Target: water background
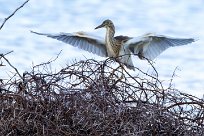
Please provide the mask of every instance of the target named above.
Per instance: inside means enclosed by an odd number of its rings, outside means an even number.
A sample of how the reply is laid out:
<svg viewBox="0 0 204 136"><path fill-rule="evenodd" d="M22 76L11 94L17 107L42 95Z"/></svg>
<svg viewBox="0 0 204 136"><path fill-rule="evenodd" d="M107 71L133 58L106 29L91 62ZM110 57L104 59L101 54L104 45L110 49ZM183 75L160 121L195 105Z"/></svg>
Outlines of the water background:
<svg viewBox="0 0 204 136"><path fill-rule="evenodd" d="M175 69L177 68L173 82L175 87L176 88L184 92L190 93L199 97L202 97L204 93L204 1L202 0L189 1L183 0L156 0L152 1L148 0L119 0L115 1L105 0L94 0L90 1L82 0L31 0L8 21L0 32L0 53L5 53L12 50L15 51L7 56L10 61L21 73L25 71L30 71L33 65L45 62L56 57L58 53L62 50L62 52L53 66L52 64L52 69L56 70L62 67L76 59L77 60L88 58L92 58L100 60L105 59L78 49L71 46L52 39L41 36L35 35L29 32L31 30L48 33L88 31L100 36L105 36L105 29L95 30L93 29L106 19L111 19L114 23L116 27L116 35L126 35L134 37L150 32L177 37L191 37L199 39L198 41L192 44L180 47L170 48L160 55L155 61L155 66L159 74L160 79L164 82L168 84ZM8 16L19 6L25 1L23 0L0 0L0 24ZM6 67L0 67L0 78L7 78L12 75L12 69L11 71ZM146 62L142 61L135 57L134 62L135 65L145 70L150 67Z"/></svg>

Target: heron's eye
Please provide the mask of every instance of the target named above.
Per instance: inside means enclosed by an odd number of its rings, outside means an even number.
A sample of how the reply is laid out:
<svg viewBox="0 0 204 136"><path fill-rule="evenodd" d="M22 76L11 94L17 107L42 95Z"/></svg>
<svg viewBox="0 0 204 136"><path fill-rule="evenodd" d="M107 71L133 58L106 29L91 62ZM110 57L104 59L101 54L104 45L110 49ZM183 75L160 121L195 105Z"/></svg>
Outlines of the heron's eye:
<svg viewBox="0 0 204 136"><path fill-rule="evenodd" d="M111 24L113 23L109 22L109 26L113 25Z"/></svg>

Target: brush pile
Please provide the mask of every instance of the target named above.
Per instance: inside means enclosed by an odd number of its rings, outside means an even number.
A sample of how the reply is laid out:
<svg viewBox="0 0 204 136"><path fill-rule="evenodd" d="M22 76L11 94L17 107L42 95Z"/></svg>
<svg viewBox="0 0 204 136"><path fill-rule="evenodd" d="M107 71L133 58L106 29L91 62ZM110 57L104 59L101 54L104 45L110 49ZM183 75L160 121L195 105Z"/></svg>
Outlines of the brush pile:
<svg viewBox="0 0 204 136"><path fill-rule="evenodd" d="M0 135L67 135L71 136L86 135L128 135L150 136L153 135L204 135L204 100L184 93L170 87L164 89L156 71L151 75L137 68L135 72L137 76L132 76L120 63L116 69L111 67L112 60L108 59L104 61L98 61L90 59L88 60L77 62L62 69L57 72L48 69L50 63L46 63L36 66L29 72L25 72L21 75L16 68L16 72L12 78L8 80L0 80ZM1 61L7 62L8 66L15 68L9 63L4 54L0 56Z"/></svg>

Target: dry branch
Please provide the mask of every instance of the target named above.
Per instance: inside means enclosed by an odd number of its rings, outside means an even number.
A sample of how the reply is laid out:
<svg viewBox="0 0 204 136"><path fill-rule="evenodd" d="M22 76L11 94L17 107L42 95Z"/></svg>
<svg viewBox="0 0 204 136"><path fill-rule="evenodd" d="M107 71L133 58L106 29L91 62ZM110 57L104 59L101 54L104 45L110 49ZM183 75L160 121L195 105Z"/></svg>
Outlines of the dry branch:
<svg viewBox="0 0 204 136"><path fill-rule="evenodd" d="M1 26L0 27L0 31L2 29L5 24L11 17L15 15L15 13L23 7L24 7L25 4L29 2L29 0L26 1L20 6L10 15L6 18L4 20Z"/></svg>
<svg viewBox="0 0 204 136"><path fill-rule="evenodd" d="M0 135L74 135L137 135L141 136L156 135L203 135L204 131L203 113L204 104L203 100L191 95L183 93L169 87L165 90L162 86L158 76L151 75L137 68L136 73L141 76L134 76L129 73L119 63L117 68L111 67L113 60L109 59L100 62L93 59L77 62L62 69L57 72L49 71L43 68L53 63L46 63L33 67L32 71L23 73L23 79L15 80L11 80L5 84L1 82L0 105L1 116L0 129Z"/></svg>

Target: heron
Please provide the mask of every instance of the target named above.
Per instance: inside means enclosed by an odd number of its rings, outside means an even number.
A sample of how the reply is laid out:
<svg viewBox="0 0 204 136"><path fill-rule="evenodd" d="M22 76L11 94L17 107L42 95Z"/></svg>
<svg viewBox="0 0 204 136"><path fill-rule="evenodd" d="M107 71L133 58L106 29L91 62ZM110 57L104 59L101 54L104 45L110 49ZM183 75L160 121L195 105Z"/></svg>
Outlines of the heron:
<svg viewBox="0 0 204 136"><path fill-rule="evenodd" d="M94 29L104 28L106 29L106 33L104 39L103 37L99 37L86 32L81 31L72 33L64 33L52 34L40 33L32 31L31 32L39 35L43 35L48 37L53 38L66 43L84 50L97 55L104 57L108 57L115 58L115 60L121 63L127 67L128 69L135 70L132 59L132 55L136 55L141 59L145 59L152 60L154 59L169 47L179 46L189 44L195 41L195 39L193 38L177 38L161 35L157 35L153 33L148 33L141 36L135 37L124 36L120 35L121 36L115 36L115 27L112 21L108 19L104 21L98 26Z"/></svg>

